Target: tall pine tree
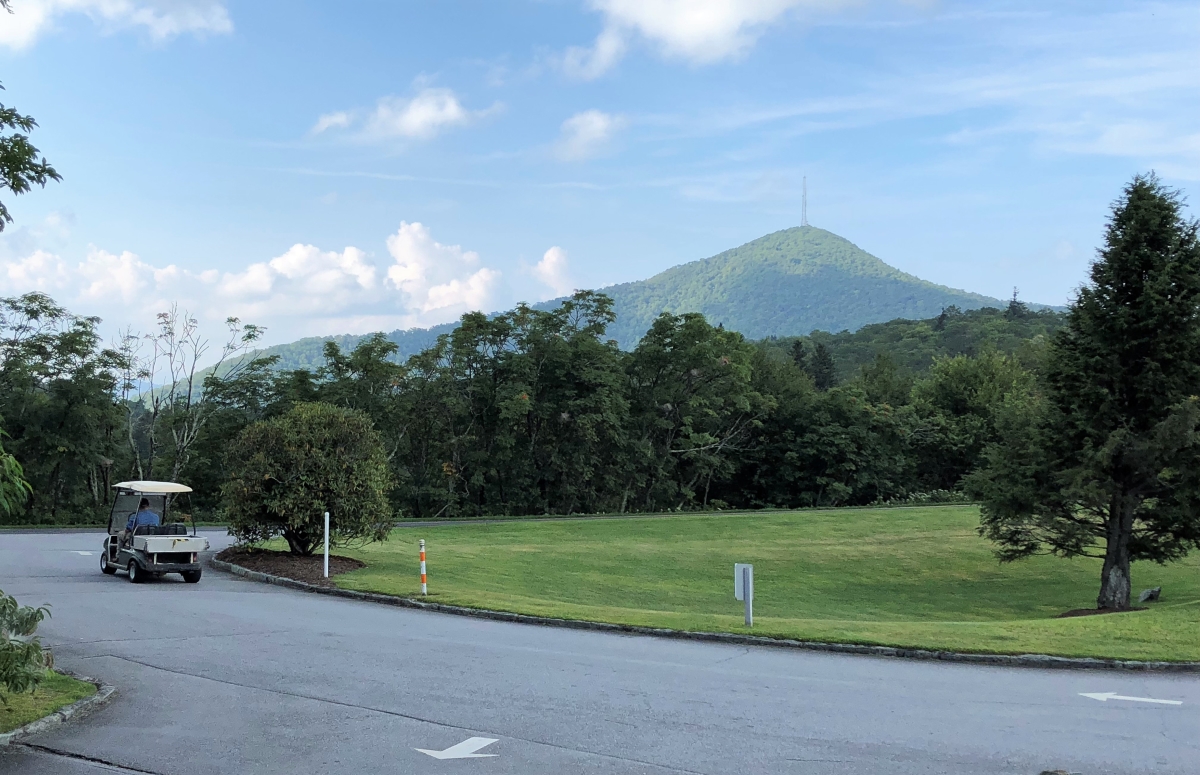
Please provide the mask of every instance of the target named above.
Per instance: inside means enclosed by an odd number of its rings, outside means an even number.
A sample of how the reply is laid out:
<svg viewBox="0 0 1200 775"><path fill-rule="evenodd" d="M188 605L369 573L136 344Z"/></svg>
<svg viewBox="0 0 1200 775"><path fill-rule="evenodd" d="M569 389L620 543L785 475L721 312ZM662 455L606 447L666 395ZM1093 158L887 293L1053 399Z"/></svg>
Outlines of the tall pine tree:
<svg viewBox="0 0 1200 775"><path fill-rule="evenodd" d="M817 342L811 360L808 365L807 370L813 381L816 388L820 391L828 390L837 385L837 374L832 355L824 344Z"/></svg>
<svg viewBox="0 0 1200 775"><path fill-rule="evenodd" d="M1098 259L1091 268L1091 280L1071 307L1067 325L1053 341L1041 402L1023 412L1016 406L1005 424L1003 441L991 449L987 466L971 477L970 486L983 501L982 533L1000 544L1000 559L1009 560L1047 551L1062 556L1093 556L1104 559L1097 608L1119 609L1130 606L1130 562L1140 560L1164 562L1180 558L1200 543L1200 336L1200 250L1196 221L1184 219L1180 194L1165 187L1152 175L1135 177L1113 208Z"/></svg>

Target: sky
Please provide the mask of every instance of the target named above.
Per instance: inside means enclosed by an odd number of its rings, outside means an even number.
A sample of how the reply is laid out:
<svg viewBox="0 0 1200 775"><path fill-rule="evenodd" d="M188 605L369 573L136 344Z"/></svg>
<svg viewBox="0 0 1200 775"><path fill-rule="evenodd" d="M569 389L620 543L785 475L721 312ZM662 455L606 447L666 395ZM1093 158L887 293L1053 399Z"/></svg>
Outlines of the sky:
<svg viewBox="0 0 1200 775"><path fill-rule="evenodd" d="M1133 175L1154 169L1169 185L1200 192L1200 4L1189 2L878 0L534 0L310 2L295 0L11 0L13 14L0 13L0 101L38 119L32 139L63 179L19 197L0 190L16 221L0 233L0 296L43 290L77 314L101 316L105 332L152 329L155 313L177 304L214 332L229 315L267 327L268 345L307 336L419 327L451 321L469 309L495 310L648 276L800 223L802 190L807 180L809 221L924 279L992 296L1063 305L1086 278L1110 205Z"/></svg>

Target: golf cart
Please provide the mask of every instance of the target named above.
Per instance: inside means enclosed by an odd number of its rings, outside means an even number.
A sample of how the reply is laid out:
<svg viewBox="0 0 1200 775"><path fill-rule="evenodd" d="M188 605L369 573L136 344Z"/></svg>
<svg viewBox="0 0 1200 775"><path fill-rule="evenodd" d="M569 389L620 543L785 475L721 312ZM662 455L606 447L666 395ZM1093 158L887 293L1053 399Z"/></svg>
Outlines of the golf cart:
<svg viewBox="0 0 1200 775"><path fill-rule="evenodd" d="M110 515L108 530L100 562L102 572L110 575L125 569L131 582L136 583L167 573L180 573L187 583L196 583L201 579L202 571L198 553L210 547L207 538L189 534L183 523L168 523L166 518L172 495L192 492L190 487L178 483L149 481L128 481L114 485L116 494ZM123 531L130 516L137 513L142 499L149 501L149 509L160 516L160 525L137 525L130 536Z"/></svg>

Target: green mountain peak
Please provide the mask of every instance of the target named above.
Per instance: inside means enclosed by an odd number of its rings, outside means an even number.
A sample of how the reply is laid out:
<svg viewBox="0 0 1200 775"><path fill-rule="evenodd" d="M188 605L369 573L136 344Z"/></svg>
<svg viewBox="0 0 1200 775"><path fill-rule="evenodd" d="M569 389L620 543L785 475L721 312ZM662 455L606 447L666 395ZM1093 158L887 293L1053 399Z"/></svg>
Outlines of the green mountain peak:
<svg viewBox="0 0 1200 775"><path fill-rule="evenodd" d="M922 319L935 317L951 304L963 310L1006 306L1000 300L931 283L898 270L840 236L810 225L778 231L714 256L672 267L648 279L599 289L613 298L617 320L607 333L625 348L632 348L660 313L702 312L710 321L754 339L776 336L805 335L815 330L838 332L901 318ZM322 348L325 341L335 339L344 350L350 349L363 337L348 335L310 338L268 348L261 355L279 354L279 368L315 367L323 363ZM398 357L405 358L433 344L438 335L453 330L457 324L446 324L427 329L394 330L387 336L399 345ZM544 310L558 305L559 299L535 305Z"/></svg>
<svg viewBox="0 0 1200 775"><path fill-rule="evenodd" d="M897 318L929 318L952 304L964 309L1004 305L1000 300L931 283L898 270L834 233L810 225L778 231L714 256L673 267L646 280L610 286L601 290L614 298L618 321L610 332L624 347L632 346L660 312L701 312L711 320L752 338L806 334L816 329L836 332Z"/></svg>

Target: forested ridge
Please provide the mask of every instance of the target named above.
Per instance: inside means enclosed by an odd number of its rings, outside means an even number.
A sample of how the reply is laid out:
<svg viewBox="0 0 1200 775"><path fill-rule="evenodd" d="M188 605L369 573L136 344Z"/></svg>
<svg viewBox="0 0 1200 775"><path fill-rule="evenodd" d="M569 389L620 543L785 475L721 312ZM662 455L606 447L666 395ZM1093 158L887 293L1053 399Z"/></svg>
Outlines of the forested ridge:
<svg viewBox="0 0 1200 775"><path fill-rule="evenodd" d="M898 270L836 234L810 226L781 230L714 256L673 267L650 278L598 289L613 300L614 321L606 333L624 349L632 349L661 312L699 312L709 321L740 332L751 339L804 335L814 331L847 332L891 320L917 320L937 316L941 311L1004 307L999 300L931 283ZM334 341L343 349L350 349L365 337L343 335L327 337L310 337L265 348L259 357L279 356L278 367L285 370L321 366L325 341ZM457 323L448 323L426 329L418 328L391 331L386 337L397 345L396 359L402 361L432 345L439 335L453 330ZM537 310L549 310L561 303L562 299L530 305Z"/></svg>
<svg viewBox="0 0 1200 775"><path fill-rule="evenodd" d="M365 412L384 441L396 485L389 498L397 516L422 518L840 505L950 497L993 436L996 412L1009 395L1029 389L1048 335L1061 323L1058 312L1033 312L1015 299L1006 309L947 310L923 322L898 320L850 332L754 342L697 314L660 315L632 351L623 351L607 334L616 317L610 297L582 291L550 311L519 307L496 317L473 312L424 350L399 364L394 343L381 333L361 340L350 350L326 341L321 363L307 369L279 370L273 358L240 358L257 337L255 327L234 325L221 378L208 373L201 385L170 378L133 347L104 348L96 332L97 320L74 316L41 293L3 300L0 322L0 426L33 487L33 497L7 521L24 524L92 522L103 516L110 483L130 478L179 478L197 490L181 507L203 519L220 519L220 487L227 478L225 452L248 424L279 416L298 403L322 402ZM187 317L163 315L163 328L140 343L184 366Z"/></svg>

